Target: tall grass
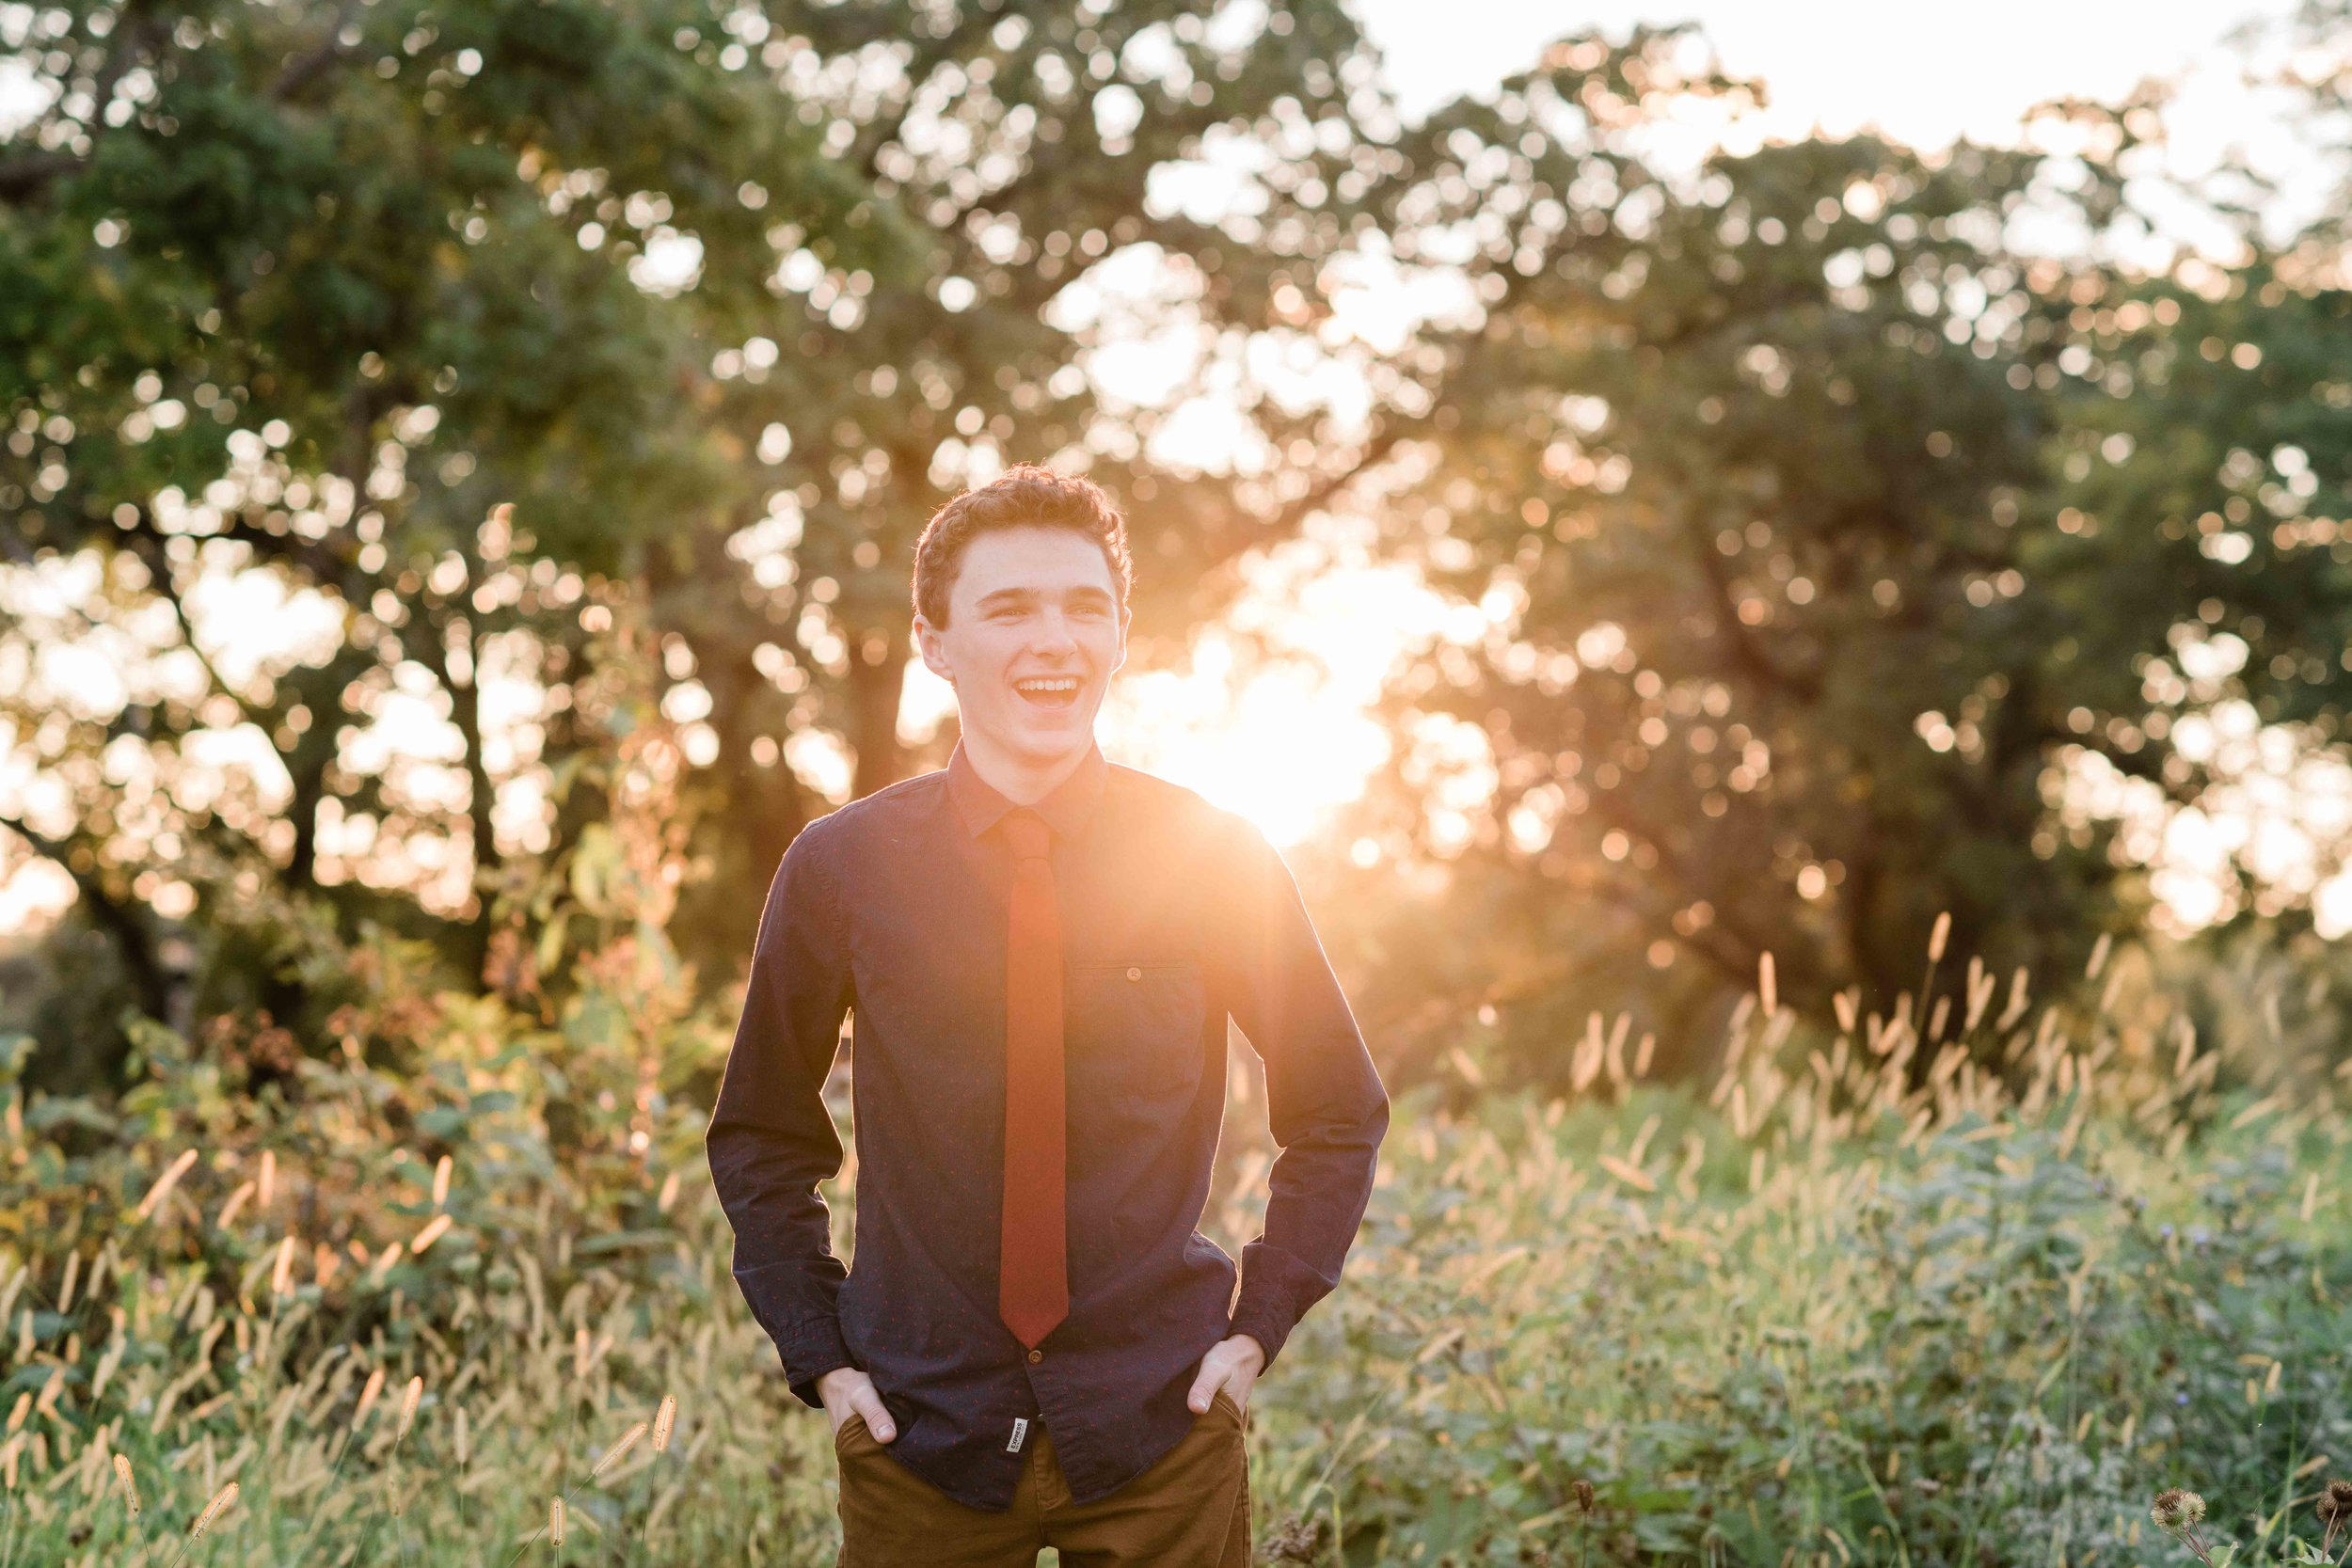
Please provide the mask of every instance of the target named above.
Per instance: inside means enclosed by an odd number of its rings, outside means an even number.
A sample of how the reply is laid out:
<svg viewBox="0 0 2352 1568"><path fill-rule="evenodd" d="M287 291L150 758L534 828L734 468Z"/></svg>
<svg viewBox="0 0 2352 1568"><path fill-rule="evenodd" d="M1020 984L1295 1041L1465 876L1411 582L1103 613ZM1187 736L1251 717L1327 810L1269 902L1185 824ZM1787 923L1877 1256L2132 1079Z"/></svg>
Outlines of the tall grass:
<svg viewBox="0 0 2352 1568"><path fill-rule="evenodd" d="M1280 1544L1293 1561L2058 1563L2187 1561L2149 1512L2159 1489L2191 1485L2214 1501L2207 1533L2237 1543L2239 1562L2303 1561L2332 1463L2352 1471L2345 1340L2352 1265L2341 1247L2346 1124L2328 1084L2215 1092L2224 1055L2154 1017L1977 1016L1969 1040L1923 1041L1905 1019L1881 1019L1816 1044L1758 1006L1739 1019L1710 1096L1649 1088L1603 1069L1582 1101L1486 1101L1451 1114L1422 1103L1401 1120L1346 1290L1293 1341L1263 1413L1263 1493L1295 1514Z"/></svg>
<svg viewBox="0 0 2352 1568"><path fill-rule="evenodd" d="M2149 1510L2166 1488L2206 1499L2198 1543L2240 1563L2306 1561L2339 1534L2316 1508L2352 1451L2345 1365L2347 1119L2336 1079L2233 1040L2204 1041L2145 976L2093 973L2090 1006L2039 1007L1974 967L1938 985L1939 950L1915 1001L1811 1030L1775 1002L1768 971L1729 1028L1710 1084L1656 1086L1622 1019L1568 1043L1575 1092L1563 1100L1488 1092L1475 1028L1467 1028L1453 1080L1404 1095L1348 1281L1301 1326L1258 1394L1252 1476L1263 1556L1293 1563L2129 1563L2188 1560ZM599 939L603 976L557 1009L409 993L389 947L381 1012L348 1020L353 1048L256 1101L161 1031L146 1037L151 1078L120 1106L9 1098L0 1149L0 1564L830 1563L835 1541L825 1423L793 1402L728 1274L729 1236L697 1160L705 1111L691 1092L723 1046L725 1020L691 1010L643 921ZM1264 1163L1261 1087L1243 1070L1208 1227L1231 1248L1253 1232ZM416 1050L397 1069L359 1048L400 1031ZM637 862L618 844L580 905ZM846 1246L853 1169L834 1195Z"/></svg>

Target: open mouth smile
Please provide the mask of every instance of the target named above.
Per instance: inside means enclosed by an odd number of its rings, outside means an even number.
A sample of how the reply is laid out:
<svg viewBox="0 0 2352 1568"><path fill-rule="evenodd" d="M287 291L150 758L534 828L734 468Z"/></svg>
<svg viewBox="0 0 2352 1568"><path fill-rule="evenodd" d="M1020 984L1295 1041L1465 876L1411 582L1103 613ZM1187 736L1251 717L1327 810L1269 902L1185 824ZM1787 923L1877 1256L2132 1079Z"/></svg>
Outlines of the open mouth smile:
<svg viewBox="0 0 2352 1568"><path fill-rule="evenodd" d="M1024 700L1034 705L1050 709L1065 709L1074 705L1082 683L1075 674L1047 677L1030 677L1018 680L1014 683L1016 690Z"/></svg>

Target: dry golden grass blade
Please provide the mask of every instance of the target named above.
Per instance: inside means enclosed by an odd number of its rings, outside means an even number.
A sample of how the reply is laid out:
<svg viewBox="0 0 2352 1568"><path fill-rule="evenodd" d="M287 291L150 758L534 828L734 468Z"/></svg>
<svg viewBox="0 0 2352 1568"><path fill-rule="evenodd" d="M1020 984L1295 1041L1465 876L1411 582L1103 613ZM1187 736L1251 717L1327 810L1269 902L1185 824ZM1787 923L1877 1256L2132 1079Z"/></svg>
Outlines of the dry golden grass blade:
<svg viewBox="0 0 2352 1568"><path fill-rule="evenodd" d="M432 1199L433 1206L437 1209L446 1203L453 1167L453 1157L445 1153L437 1164L433 1181Z"/></svg>
<svg viewBox="0 0 2352 1568"><path fill-rule="evenodd" d="M1931 964L1940 962L1944 955L1951 927L1951 915L1947 910L1939 913L1931 931L1928 946L1928 958Z"/></svg>
<svg viewBox="0 0 2352 1568"><path fill-rule="evenodd" d="M1768 951L1758 957L1758 1000L1763 1012L1769 1018L1777 1012L1777 996L1775 965L1772 954Z"/></svg>
<svg viewBox="0 0 2352 1568"><path fill-rule="evenodd" d="M274 1196L276 1166L274 1151L265 1149L262 1154L258 1185L257 1201L263 1208L268 1207Z"/></svg>
<svg viewBox="0 0 2352 1568"><path fill-rule="evenodd" d="M291 1293L291 1273L295 1239L290 1234L281 1239L271 1277L271 1295L281 1296Z"/></svg>

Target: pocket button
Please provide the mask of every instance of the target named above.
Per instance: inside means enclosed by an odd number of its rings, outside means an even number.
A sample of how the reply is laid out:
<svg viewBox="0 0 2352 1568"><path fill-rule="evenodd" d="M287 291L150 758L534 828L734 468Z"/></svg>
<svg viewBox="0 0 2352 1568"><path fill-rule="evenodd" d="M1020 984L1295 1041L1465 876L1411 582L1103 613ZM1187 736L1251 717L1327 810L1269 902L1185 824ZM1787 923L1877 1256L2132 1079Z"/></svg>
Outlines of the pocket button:
<svg viewBox="0 0 2352 1568"><path fill-rule="evenodd" d="M1143 973L1139 967L1130 966L1126 971L1126 977L1131 981L1139 981Z"/></svg>

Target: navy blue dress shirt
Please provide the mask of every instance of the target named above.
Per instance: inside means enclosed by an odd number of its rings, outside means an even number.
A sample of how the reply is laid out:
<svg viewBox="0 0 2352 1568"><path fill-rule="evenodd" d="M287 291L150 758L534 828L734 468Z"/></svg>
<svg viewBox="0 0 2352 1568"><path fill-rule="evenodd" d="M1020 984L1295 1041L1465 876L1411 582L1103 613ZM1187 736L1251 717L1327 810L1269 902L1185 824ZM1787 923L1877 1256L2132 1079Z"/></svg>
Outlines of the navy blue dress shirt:
<svg viewBox="0 0 2352 1568"><path fill-rule="evenodd" d="M899 1432L885 1451L956 1499L986 1511L1009 1508L1025 1455L1016 1422L1043 1423L1075 1501L1110 1494L1174 1446L1196 1420L1184 1400L1203 1353L1228 1335L1248 1333L1273 1360L1304 1310L1334 1288L1367 1203L1390 1103L1286 865L1254 824L1168 781L1104 760L1099 749L1034 808L1051 827L1065 960L1068 1316L1029 1354L997 1317L1003 1144L1006 930L1011 852L995 824L1013 804L978 776L960 741L946 768L899 783L811 822L788 846L760 918L748 990L707 1135L707 1163L736 1239L732 1273L801 1400L816 1405L815 1379L844 1366L867 1371ZM1229 1016L1264 1062L1274 1160L1262 1233L1234 1259L1200 1232L1225 1103ZM834 1256L820 1182L839 1173L843 1149L820 1094L850 1014L857 1167L851 1268Z"/></svg>

